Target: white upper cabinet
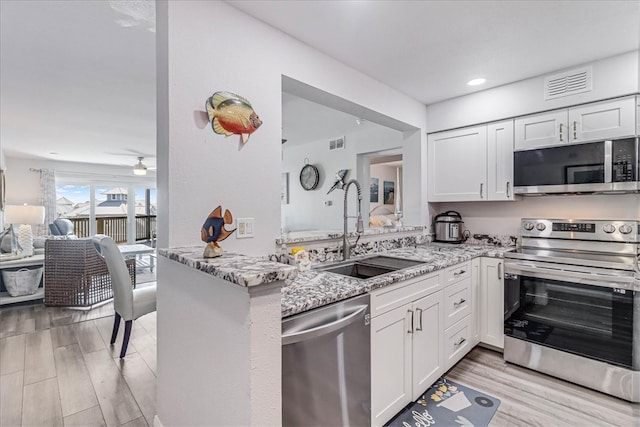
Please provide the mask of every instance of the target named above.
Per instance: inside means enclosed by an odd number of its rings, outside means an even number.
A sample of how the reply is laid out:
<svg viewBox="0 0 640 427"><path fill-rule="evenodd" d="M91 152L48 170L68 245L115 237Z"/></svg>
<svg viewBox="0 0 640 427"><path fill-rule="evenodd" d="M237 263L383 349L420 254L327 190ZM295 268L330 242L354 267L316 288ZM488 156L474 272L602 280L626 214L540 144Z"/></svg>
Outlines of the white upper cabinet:
<svg viewBox="0 0 640 427"><path fill-rule="evenodd" d="M513 200L513 119L501 122L438 133L428 135L428 180L429 202L453 201Z"/></svg>
<svg viewBox="0 0 640 427"><path fill-rule="evenodd" d="M628 97L628 98L594 104L569 109L569 132L568 137L570 143L584 142L591 141L626 137L635 135L635 97Z"/></svg>
<svg viewBox="0 0 640 427"><path fill-rule="evenodd" d="M566 109L561 111L555 111L527 116L515 119L515 141L514 146L515 150L521 150L561 144L567 142L567 130L568 112Z"/></svg>
<svg viewBox="0 0 640 427"><path fill-rule="evenodd" d="M573 144L601 140L627 137L636 135L636 98L632 96L625 98L601 102L522 117L515 120L515 150L528 150L537 148L567 144Z"/></svg>
<svg viewBox="0 0 640 427"><path fill-rule="evenodd" d="M514 130L513 119L501 122L487 125L487 133L488 137L487 144L487 188L489 200L514 200L513 187L514 163L513 158L514 146Z"/></svg>
<svg viewBox="0 0 640 427"><path fill-rule="evenodd" d="M486 198L486 189L487 129L484 125L464 129L428 135L428 188L430 201L467 201L482 200Z"/></svg>

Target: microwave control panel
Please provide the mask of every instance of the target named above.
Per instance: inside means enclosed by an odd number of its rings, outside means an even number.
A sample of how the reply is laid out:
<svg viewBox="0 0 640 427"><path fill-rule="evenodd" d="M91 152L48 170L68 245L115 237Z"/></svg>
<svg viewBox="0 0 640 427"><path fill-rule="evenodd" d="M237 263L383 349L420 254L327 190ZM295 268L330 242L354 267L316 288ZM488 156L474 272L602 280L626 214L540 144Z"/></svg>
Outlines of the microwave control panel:
<svg viewBox="0 0 640 427"><path fill-rule="evenodd" d="M638 158L636 140L632 138L626 139L613 141L612 166L612 182L631 182L636 181L636 174Z"/></svg>

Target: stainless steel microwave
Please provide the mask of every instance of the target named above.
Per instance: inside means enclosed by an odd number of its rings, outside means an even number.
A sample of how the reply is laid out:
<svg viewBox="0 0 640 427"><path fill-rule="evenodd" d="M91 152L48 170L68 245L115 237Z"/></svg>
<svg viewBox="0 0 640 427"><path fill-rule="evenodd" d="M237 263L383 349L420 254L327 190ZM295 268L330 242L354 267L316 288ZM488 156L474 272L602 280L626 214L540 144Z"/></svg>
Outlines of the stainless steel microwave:
<svg viewBox="0 0 640 427"><path fill-rule="evenodd" d="M514 152L514 193L519 194L582 193L623 192L640 192L639 172L640 166L638 138L625 138L627 139L611 140L587 143L547 147Z"/></svg>

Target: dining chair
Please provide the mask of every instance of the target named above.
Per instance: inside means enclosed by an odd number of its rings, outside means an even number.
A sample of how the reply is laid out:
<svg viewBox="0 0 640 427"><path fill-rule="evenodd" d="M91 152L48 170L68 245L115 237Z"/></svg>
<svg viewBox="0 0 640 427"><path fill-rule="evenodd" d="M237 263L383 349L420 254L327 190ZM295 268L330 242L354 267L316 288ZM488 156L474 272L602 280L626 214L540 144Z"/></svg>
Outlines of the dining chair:
<svg viewBox="0 0 640 427"><path fill-rule="evenodd" d="M115 316L113 329L110 344L114 344L116 339L121 319L125 319L125 329L120 358L124 358L128 345L133 321L146 314L156 311L156 285L133 289L129 273L123 256L112 238L105 235L95 235L92 239L97 252L105 260L110 275L113 288Z"/></svg>

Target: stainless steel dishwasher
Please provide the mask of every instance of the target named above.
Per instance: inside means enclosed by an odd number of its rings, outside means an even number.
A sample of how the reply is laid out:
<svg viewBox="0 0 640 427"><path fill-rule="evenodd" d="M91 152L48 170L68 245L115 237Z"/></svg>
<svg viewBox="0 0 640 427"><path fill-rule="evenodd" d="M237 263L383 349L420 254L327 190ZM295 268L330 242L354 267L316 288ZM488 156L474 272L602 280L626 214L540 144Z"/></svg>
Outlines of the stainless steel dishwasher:
<svg viewBox="0 0 640 427"><path fill-rule="evenodd" d="M282 323L282 388L283 426L370 426L370 399L370 332L369 295L366 294L284 319Z"/></svg>

